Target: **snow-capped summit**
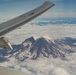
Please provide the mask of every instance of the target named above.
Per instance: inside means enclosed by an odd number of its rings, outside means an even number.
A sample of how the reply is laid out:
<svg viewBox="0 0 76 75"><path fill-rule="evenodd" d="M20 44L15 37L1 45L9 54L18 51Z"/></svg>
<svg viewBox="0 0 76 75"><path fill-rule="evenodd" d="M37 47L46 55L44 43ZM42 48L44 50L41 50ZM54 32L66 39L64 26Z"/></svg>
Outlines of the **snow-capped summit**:
<svg viewBox="0 0 76 75"><path fill-rule="evenodd" d="M47 37L41 37L35 40L34 39L33 37L27 39L22 43L22 47L18 50L20 50L19 53L16 54L16 57L21 60L23 60L27 58L37 59L37 58L42 56L47 57L51 56L50 55L54 57L64 57L64 55L65 57L64 52L63 53L55 43L54 40ZM31 45L30 43L31 41Z"/></svg>
<svg viewBox="0 0 76 75"><path fill-rule="evenodd" d="M41 36L40 38L43 38L49 42L51 41L54 42L54 39L51 38L47 36ZM38 39L39 39L39 38Z"/></svg>

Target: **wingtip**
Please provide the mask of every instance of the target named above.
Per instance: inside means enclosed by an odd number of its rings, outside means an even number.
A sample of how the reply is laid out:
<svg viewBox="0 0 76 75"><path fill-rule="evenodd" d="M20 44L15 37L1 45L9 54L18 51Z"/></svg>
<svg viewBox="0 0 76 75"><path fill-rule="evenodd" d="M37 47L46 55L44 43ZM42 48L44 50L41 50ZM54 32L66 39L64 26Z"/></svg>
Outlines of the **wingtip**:
<svg viewBox="0 0 76 75"><path fill-rule="evenodd" d="M53 6L55 5L55 4L49 1L44 2Z"/></svg>

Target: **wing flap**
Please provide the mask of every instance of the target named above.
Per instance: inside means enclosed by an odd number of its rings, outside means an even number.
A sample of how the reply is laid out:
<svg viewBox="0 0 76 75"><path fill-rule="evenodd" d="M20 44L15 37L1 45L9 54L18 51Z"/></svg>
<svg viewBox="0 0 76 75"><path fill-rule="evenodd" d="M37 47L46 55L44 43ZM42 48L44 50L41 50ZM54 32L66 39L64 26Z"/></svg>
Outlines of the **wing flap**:
<svg viewBox="0 0 76 75"><path fill-rule="evenodd" d="M13 49L7 38L3 37L0 37L0 48L7 49L11 49L12 50Z"/></svg>

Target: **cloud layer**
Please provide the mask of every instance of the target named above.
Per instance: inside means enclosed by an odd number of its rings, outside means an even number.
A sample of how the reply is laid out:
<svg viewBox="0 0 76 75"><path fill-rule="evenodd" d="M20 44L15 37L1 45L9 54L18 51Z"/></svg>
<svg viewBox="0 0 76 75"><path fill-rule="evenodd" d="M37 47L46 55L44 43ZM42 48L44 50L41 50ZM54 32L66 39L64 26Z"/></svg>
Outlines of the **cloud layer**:
<svg viewBox="0 0 76 75"><path fill-rule="evenodd" d="M62 75L60 74L65 75L76 75L75 69L76 71L76 64L75 66L76 62L76 59L74 58L76 55L76 53L72 53L74 54L67 55L67 57L63 60L62 60L58 58L55 59L51 57L49 59L47 58L40 58L37 60L31 60L27 59L27 60L23 62L24 61L20 62L22 61L19 61L13 57L9 59L10 61L2 63L0 63L0 66L10 67L11 68L22 71L28 74L29 75L50 75L48 74L55 75Z"/></svg>

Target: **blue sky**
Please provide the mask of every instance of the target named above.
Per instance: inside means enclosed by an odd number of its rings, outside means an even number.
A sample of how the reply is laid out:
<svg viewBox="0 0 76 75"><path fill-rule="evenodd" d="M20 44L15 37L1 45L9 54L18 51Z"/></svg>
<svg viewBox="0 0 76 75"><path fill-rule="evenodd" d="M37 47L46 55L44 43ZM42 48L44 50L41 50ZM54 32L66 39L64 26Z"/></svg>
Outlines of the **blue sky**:
<svg viewBox="0 0 76 75"><path fill-rule="evenodd" d="M0 0L0 20L3 21L1 20L6 20L7 18L7 20L15 17L16 16L20 15L33 9L34 8L35 8L45 2L46 0ZM53 6L52 9L49 10L38 18L50 18L54 17L52 18L57 17L72 17L73 18L74 17L75 19L76 15L76 0L47 0L49 1L50 1L55 4L54 8Z"/></svg>

